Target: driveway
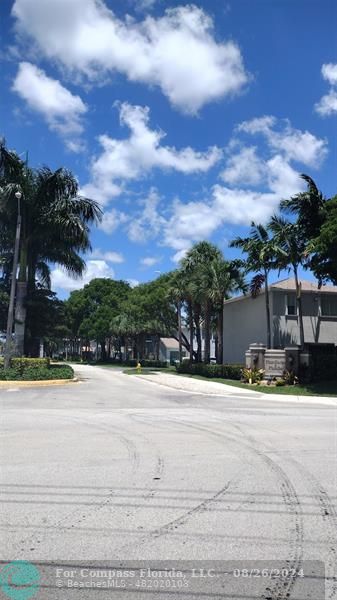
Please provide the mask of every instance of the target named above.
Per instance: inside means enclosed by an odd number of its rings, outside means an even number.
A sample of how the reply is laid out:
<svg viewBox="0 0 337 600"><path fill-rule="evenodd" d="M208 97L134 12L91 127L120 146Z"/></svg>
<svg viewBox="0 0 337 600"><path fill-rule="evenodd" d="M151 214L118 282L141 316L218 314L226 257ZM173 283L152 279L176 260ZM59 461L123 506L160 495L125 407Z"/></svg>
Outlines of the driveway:
<svg viewBox="0 0 337 600"><path fill-rule="evenodd" d="M0 389L2 435L1 440L1 561L26 560L35 563L89 565L138 561L174 561L175 565L187 560L199 565L209 561L221 561L222 565L284 568L296 574L286 573L283 579L244 578L222 584L221 592L210 579L206 588L198 587L190 597L186 591L176 597L262 598L276 600L291 598L319 600L323 580L321 566L306 561L323 561L327 575L326 598L337 598L336 566L337 430L336 407L312 402L285 402L242 392L219 396L174 389L111 369L80 365L76 369L80 383L48 388ZM125 592L115 589L114 598L145 598L144 590ZM92 591L74 589L71 598L96 598ZM66 598L51 584L48 593L40 598ZM175 598L176 592L162 594L151 589L152 597ZM108 598L102 589L97 598ZM296 575L303 567L305 578Z"/></svg>

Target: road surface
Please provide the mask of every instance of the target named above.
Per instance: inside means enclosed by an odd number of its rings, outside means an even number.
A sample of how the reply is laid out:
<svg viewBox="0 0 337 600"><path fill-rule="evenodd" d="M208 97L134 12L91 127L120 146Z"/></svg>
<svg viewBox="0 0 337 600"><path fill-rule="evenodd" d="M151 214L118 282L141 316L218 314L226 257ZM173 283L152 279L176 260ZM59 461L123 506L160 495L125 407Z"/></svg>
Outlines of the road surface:
<svg viewBox="0 0 337 600"><path fill-rule="evenodd" d="M77 369L81 383L47 388L1 389L1 561L26 560L43 567L45 561L64 570L68 560L75 566L130 565L142 560L146 564L202 565L206 561L222 561L221 566L236 565L239 582L227 579L220 591L209 577L206 588L187 588L177 598L262 598L276 600L287 598L320 600L323 578L319 566L306 561L323 561L327 578L325 598L337 598L336 561L337 435L336 407L321 404L272 401L251 396L239 389L233 389L233 395L220 397L178 391L111 369L80 365ZM53 582L44 598L111 598L104 590L74 589L69 597L65 590L67 574L59 571L61 592ZM127 590L114 589L114 598L175 598L179 591L131 588ZM260 569L289 569L281 577L262 577ZM254 576L240 571L245 566L255 568Z"/></svg>

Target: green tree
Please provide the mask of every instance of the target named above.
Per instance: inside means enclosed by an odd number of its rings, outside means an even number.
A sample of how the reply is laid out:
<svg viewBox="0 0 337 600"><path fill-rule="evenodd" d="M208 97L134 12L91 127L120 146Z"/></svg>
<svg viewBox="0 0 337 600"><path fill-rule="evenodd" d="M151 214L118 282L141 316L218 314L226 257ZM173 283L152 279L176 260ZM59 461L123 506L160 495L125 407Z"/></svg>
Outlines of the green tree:
<svg viewBox="0 0 337 600"><path fill-rule="evenodd" d="M208 272L210 265L213 261L222 259L222 253L216 246L207 241L203 241L196 244L189 250L184 258L181 262L182 271L185 272L190 281L190 286L191 294L195 301L195 307L201 305L203 314L205 338L204 345L204 362L209 364L210 358L211 318L212 312L212 305L208 291ZM199 315L196 309L195 316L196 332L198 344L198 356L197 360L200 360L200 323L198 319Z"/></svg>
<svg viewBox="0 0 337 600"><path fill-rule="evenodd" d="M15 318L16 353L21 356L24 351L24 342L26 326L26 314L27 296L34 289L37 277L47 288L50 283L50 274L49 263L60 264L67 272L74 276L81 276L86 264L80 254L90 249L89 232L89 225L100 220L101 210L96 202L78 195L78 182L70 171L61 168L53 172L47 167L33 170L13 152L7 149L4 142L0 142L0 190L1 252L10 264L11 247L16 223L17 207L15 192L22 192L21 205L22 225L21 230L20 251Z"/></svg>
<svg viewBox="0 0 337 600"><path fill-rule="evenodd" d="M298 273L299 267L305 264L307 257L307 244L303 237L303 231L298 223L292 223L279 216L273 216L268 227L273 235L272 241L275 252L276 260L276 265L279 270L288 269L292 270L295 278L296 296L298 308L300 335L300 347L304 348L304 338L303 315L301 290L301 286Z"/></svg>
<svg viewBox="0 0 337 600"><path fill-rule="evenodd" d="M336 256L337 238L337 196L328 200L318 188L315 182L310 176L303 174L300 177L307 183L307 190L281 202L281 208L284 212L288 212L296 216L297 224L306 243L306 259L304 263L305 268L310 268L318 280L320 286L326 281L331 281L337 284L337 260Z"/></svg>
<svg viewBox="0 0 337 600"><path fill-rule="evenodd" d="M127 299L123 304L119 315L115 320L114 324L118 329L121 335L127 336L134 345L134 354L141 359L144 356L146 339L149 336L155 336L157 347L156 353L158 357L159 349L159 342L160 336L168 336L178 338L177 334L178 328L176 307L174 301L170 299L169 290L169 286L171 279L171 273L159 276L156 280L147 283L141 284L132 289Z"/></svg>
<svg viewBox="0 0 337 600"><path fill-rule="evenodd" d="M275 259L274 255L275 249L271 240L267 229L263 225L252 222L249 236L244 238L240 237L235 238L230 244L230 247L240 248L247 256L245 263L246 272L254 272L255 274L251 281L250 289L252 297L257 297L263 287L265 288L265 302L267 333L267 347L271 349L271 318L270 313L269 282L269 276L270 272L275 265Z"/></svg>
<svg viewBox="0 0 337 600"><path fill-rule="evenodd" d="M224 301L232 296L232 294L240 291L245 293L247 289L240 261L229 261L222 259L215 259L210 264L205 274L206 278L205 284L207 285L209 299L212 305L215 316L216 328L216 339L217 343L216 354L217 364L223 364L223 338L224 334L223 321L223 315Z"/></svg>
<svg viewBox="0 0 337 600"><path fill-rule="evenodd" d="M73 340L72 346L76 353L76 340L82 338L87 346L90 340L95 340L101 349L101 356L103 360L110 356L110 352L113 338L116 332L113 323L115 318L120 314L123 304L129 296L131 290L129 284L123 281L114 280L106 278L96 278L82 288L71 293L69 298L66 302L67 317Z"/></svg>
<svg viewBox="0 0 337 600"><path fill-rule="evenodd" d="M324 208L325 218L318 235L309 242L308 249L311 255L310 263L310 267L321 285L327 281L331 281L335 285L337 285L337 202L337 195L327 202Z"/></svg>

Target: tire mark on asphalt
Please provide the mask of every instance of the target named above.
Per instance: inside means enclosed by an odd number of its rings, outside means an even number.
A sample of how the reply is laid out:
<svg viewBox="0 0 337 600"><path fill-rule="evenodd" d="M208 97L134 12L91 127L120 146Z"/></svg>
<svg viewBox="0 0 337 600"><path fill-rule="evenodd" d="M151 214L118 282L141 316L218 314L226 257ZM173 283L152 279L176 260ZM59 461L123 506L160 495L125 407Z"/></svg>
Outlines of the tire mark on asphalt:
<svg viewBox="0 0 337 600"><path fill-rule="evenodd" d="M295 466L302 479L306 480L312 491L312 497L315 501L319 511L320 516L327 534L327 541L329 545L328 553L328 557L325 563L326 569L326 581L331 584L328 598L331 599L337 598L336 552L337 532L337 513L333 502L325 489L312 473L293 456L282 456L282 459ZM255 444L259 443L253 435L243 431L242 426L249 429L251 426L241 422L240 425L232 423L232 425ZM262 443L266 449L276 456L280 457L280 453L273 447L270 444ZM265 428L259 426L260 430Z"/></svg>
<svg viewBox="0 0 337 600"><path fill-rule="evenodd" d="M209 498L207 498L202 502L196 506L189 510L185 512L177 518L171 521L151 532L152 537L156 538L169 533L175 530L179 527L185 524L189 519L191 517L208 509L211 504L214 503L225 495L234 481L238 482L238 476L234 479L229 481L225 486L212 496Z"/></svg>
<svg viewBox="0 0 337 600"><path fill-rule="evenodd" d="M182 421L178 421L182 424L194 429L207 432L211 435L218 436L233 442L256 454L275 475L279 481L280 489L285 505L293 522L293 526L290 529L291 536L289 540L289 558L284 561L282 568L291 573L297 573L302 566L304 532L302 508L295 489L290 479L283 469L272 459L264 454L263 451L255 447L258 443L250 436L245 436L254 443L246 444L234 434L227 434L221 431L189 423ZM263 600L284 600L289 598L293 587L296 581L296 577L289 576L281 581L277 581L273 587L267 588L262 596Z"/></svg>
<svg viewBox="0 0 337 600"><path fill-rule="evenodd" d="M53 526L56 528L62 525L70 519L72 519L72 524L67 527L69 530L83 523L88 517L92 517L111 503L115 495L115 489L111 488L108 491L104 500L98 503L94 508L87 509L85 513L83 508L77 508L69 512L61 519L53 522ZM72 421L76 423L80 423L88 427L106 431L112 431L125 446L128 452L128 456L132 466L132 470L135 474L139 467L139 455L136 446L129 439L118 432L101 424L89 422L83 419L66 416L67 422ZM47 536L38 534L32 534L32 535L19 541L21 544L30 545L30 552L34 551L36 548ZM19 550L19 554L26 553L26 548L24 547ZM77 518L76 517L80 511L83 514Z"/></svg>

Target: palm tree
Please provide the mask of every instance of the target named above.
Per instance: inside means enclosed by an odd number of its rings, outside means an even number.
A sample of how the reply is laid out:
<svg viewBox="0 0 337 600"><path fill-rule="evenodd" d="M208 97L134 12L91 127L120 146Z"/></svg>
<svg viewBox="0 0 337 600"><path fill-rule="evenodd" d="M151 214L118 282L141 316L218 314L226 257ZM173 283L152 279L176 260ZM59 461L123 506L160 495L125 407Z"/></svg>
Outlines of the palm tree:
<svg viewBox="0 0 337 600"><path fill-rule="evenodd" d="M169 283L169 290L168 295L176 304L178 320L178 331L179 353L179 362L182 362L182 354L183 338L185 337L182 330L182 310L185 304L186 306L188 315L189 331L189 342L187 346L190 356L190 363L193 363L193 340L194 336L193 325L193 309L191 293L190 292L189 281L184 271L180 269L174 272Z"/></svg>
<svg viewBox="0 0 337 600"><path fill-rule="evenodd" d="M13 231L16 217L15 212L14 193L19 190L22 194L21 205L22 222L18 280L15 317L15 326L16 354L21 356L24 351L27 294L34 288L37 276L46 286L50 286L50 274L49 263L57 263L73 276L81 276L86 265L80 254L90 249L89 232L89 224L99 221L101 214L101 210L96 202L78 195L78 183L72 173L62 168L52 172L47 166L34 171L13 152L7 149L4 142L0 142L0 218L7 233L8 245ZM10 253L10 246L6 249Z"/></svg>
<svg viewBox="0 0 337 600"><path fill-rule="evenodd" d="M209 283L208 292L209 298L211 302L216 319L216 327L217 347L216 356L218 365L223 363L223 310L224 300L228 299L235 292L240 291L245 293L247 290L240 262L238 261L229 261L222 259L216 259L210 263L209 270L208 285Z"/></svg>
<svg viewBox="0 0 337 600"><path fill-rule="evenodd" d="M306 248L306 242L303 238L303 233L298 223L292 223L279 216L274 215L269 223L268 228L273 234L273 246L275 250L277 268L280 270L290 268L293 270L295 280L296 296L298 308L300 335L300 346L302 350L304 346L304 337L303 316L301 290L301 286L298 274L299 267L305 263L307 255Z"/></svg>
<svg viewBox="0 0 337 600"><path fill-rule="evenodd" d="M325 219L325 214L324 210L327 200L319 190L315 182L309 175L301 174L300 177L307 183L307 190L299 193L289 199L282 200L280 204L281 210L297 215L297 222L303 234L308 240L314 238L319 234L321 226Z"/></svg>
<svg viewBox="0 0 337 600"><path fill-rule="evenodd" d="M274 261L274 249L272 241L269 236L268 231L263 225L252 222L249 236L245 238L238 237L233 240L229 245L240 249L247 254L247 258L245 264L247 272L256 272L251 281L250 288L251 294L253 298L257 297L264 285L265 292L265 304L267 328L267 348L271 349L271 328L270 303L268 281L270 271L275 266Z"/></svg>
<svg viewBox="0 0 337 600"><path fill-rule="evenodd" d="M318 280L319 288L322 285L324 278L322 266L323 262L322 257L317 251L317 242L322 228L329 219L329 208L332 201L325 198L312 178L303 173L300 177L307 183L307 190L281 202L280 207L282 211L296 215L297 219L297 224L302 237L306 244L306 256L303 265L314 273Z"/></svg>
<svg viewBox="0 0 337 600"><path fill-rule="evenodd" d="M211 318L211 302L208 294L207 279L206 275L207 269L212 261L222 259L222 253L216 246L205 240L194 245L187 253L185 257L181 262L181 268L186 274L190 281L190 286L191 294L196 303L196 309L198 305L201 305L204 319L205 342L204 359L204 363L209 363L210 357ZM196 310L195 315L196 332L198 344L197 360L200 360L200 326L198 310Z"/></svg>

